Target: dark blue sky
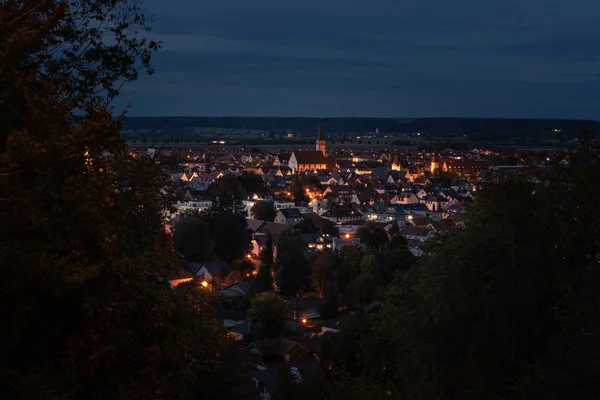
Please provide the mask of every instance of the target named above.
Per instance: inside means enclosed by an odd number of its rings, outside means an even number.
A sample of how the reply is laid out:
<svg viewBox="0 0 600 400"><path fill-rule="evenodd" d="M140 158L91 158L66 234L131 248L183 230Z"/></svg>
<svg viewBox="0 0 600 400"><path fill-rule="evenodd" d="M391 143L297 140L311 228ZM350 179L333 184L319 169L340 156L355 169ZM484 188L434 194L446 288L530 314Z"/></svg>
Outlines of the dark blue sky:
<svg viewBox="0 0 600 400"><path fill-rule="evenodd" d="M154 58L155 74L127 87L121 103L131 103L130 116L333 116L416 117L427 116L581 118L600 119L600 0L505 0L499 1L463 0L379 0L359 1L335 0L145 0L145 8L154 18L153 39L162 40L164 47Z"/></svg>

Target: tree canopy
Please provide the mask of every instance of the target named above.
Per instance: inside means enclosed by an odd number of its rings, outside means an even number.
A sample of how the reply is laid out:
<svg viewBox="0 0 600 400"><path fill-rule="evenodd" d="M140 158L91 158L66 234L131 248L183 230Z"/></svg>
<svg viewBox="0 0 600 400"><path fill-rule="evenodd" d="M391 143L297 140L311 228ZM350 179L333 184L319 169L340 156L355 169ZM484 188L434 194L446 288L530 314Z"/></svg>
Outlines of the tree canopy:
<svg viewBox="0 0 600 400"><path fill-rule="evenodd" d="M251 213L254 219L258 220L269 221L274 221L276 214L276 210L273 201L257 201L251 209Z"/></svg>
<svg viewBox="0 0 600 400"><path fill-rule="evenodd" d="M0 368L0 390L6 398L101 399L149 398L170 399L193 395L220 399L224 390L221 355L228 343L224 330L213 322L209 306L211 297L193 287L182 286L176 292L159 279L180 265L170 236L165 233L164 216L175 200L165 189L168 179L156 164L135 160L120 133L122 117L113 115L109 103L117 95L123 83L137 78L140 69L149 71L150 54L158 45L143 38L147 23L137 3L124 0L106 1L24 1L0 2L0 199L3 211L0 215L0 310L3 319L0 348L3 358Z"/></svg>
<svg viewBox="0 0 600 400"><path fill-rule="evenodd" d="M287 298L296 296L310 284L310 268L304 256L304 250L305 246L304 242L298 233L292 229L286 229L280 236L277 245L277 257L275 265L277 273L276 278L280 293Z"/></svg>
<svg viewBox="0 0 600 400"><path fill-rule="evenodd" d="M248 314L251 319L251 323L254 335L258 338L263 339L271 339L281 337L285 325L285 321L287 310L285 302L282 298L272 292L263 292L256 295L252 300L252 304Z"/></svg>
<svg viewBox="0 0 600 400"><path fill-rule="evenodd" d="M478 200L463 229L441 238L427 257L395 278L385 295L383 310L364 319L353 320L355 336L343 328L325 342L324 359L362 379L372 379L400 398L437 399L476 398L593 398L597 396L600 371L594 360L600 355L598 343L600 324L594 310L600 305L600 296L596 287L600 280L598 261L598 208L600 184L596 178L600 167L600 153L594 140L584 136L577 148L561 156L569 160L569 166L556 165L538 184L518 176L487 186L479 193Z"/></svg>
<svg viewBox="0 0 600 400"><path fill-rule="evenodd" d="M183 255L188 262L207 263L214 260L214 254L213 250L214 244L210 236L210 232L209 225L199 215L192 215L180 220L174 227L174 248Z"/></svg>

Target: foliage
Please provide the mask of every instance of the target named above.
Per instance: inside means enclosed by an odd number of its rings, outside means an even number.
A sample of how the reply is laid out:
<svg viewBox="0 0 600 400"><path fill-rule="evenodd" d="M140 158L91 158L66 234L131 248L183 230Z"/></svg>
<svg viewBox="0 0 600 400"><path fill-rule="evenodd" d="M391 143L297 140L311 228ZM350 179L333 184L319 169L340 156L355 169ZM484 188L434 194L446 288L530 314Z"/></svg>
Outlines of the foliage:
<svg viewBox="0 0 600 400"><path fill-rule="evenodd" d="M363 244L367 245L370 249L380 249L387 244L389 239L387 234L383 228L372 222L366 222L357 232L357 236Z"/></svg>
<svg viewBox="0 0 600 400"><path fill-rule="evenodd" d="M338 370L329 371L327 370L316 376L308 376L301 374L302 378L300 383L293 379L291 375L286 371L285 375L280 379L279 385L279 389L273 396L273 400L311 400L315 399L332 400L342 399L347 400L386 400L390 399L391 392L387 391L371 379L357 378L353 377L348 374Z"/></svg>
<svg viewBox="0 0 600 400"><path fill-rule="evenodd" d="M210 310L211 297L192 286L180 285L176 292L158 278L180 265L170 236L165 233L164 216L175 199L164 190L169 180L154 163L134 160L120 133L123 118L112 115L109 103L117 95L123 83L136 79L141 69L149 70L150 53L158 46L140 36L147 26L138 4L127 0L104 1L24 1L0 2L0 200L3 206L0 215L0 308L3 318L0 351L4 357L0 371L0 390L5 398L102 399L154 398L163 399L182 398L194 394L207 398L220 398L226 388L219 355L229 343L224 330L213 322Z"/></svg>
<svg viewBox="0 0 600 400"><path fill-rule="evenodd" d="M312 265L311 281L314 288L316 289L318 297L323 298L329 286L334 283L334 273L338 266L339 262L338 253L329 251L327 252L319 253Z"/></svg>
<svg viewBox="0 0 600 400"><path fill-rule="evenodd" d="M600 331L600 322L594 310L600 305L600 296L596 288L600 278L598 263L598 213L600 184L596 178L600 167L598 146L589 137L583 139L578 148L569 153L570 167L556 166L541 186L516 178L509 178L497 185L490 185L482 191L464 229L442 238L429 257L397 279L388 291L383 311L371 317L369 332L356 341L347 330L327 343L324 361L333 360L357 376L375 380L402 398L595 398L598 394L598 366L594 361L600 354L596 339ZM352 327L352 332L361 332L360 327Z"/></svg>
<svg viewBox="0 0 600 400"><path fill-rule="evenodd" d="M237 178L246 195L253 193L261 194L268 192L268 186L263 177L257 174L243 171Z"/></svg>
<svg viewBox="0 0 600 400"><path fill-rule="evenodd" d="M216 207L202 214L202 218L208 223L210 230L210 237L214 243L214 252L218 259L231 263L241 260L251 249L251 242L252 236L244 216L227 207Z"/></svg>
<svg viewBox="0 0 600 400"><path fill-rule="evenodd" d="M371 276L378 285L380 285L384 282L380 272L380 268L375 255L371 254L366 254L363 258L361 262L360 270L362 275L366 274Z"/></svg>
<svg viewBox="0 0 600 400"><path fill-rule="evenodd" d="M174 227L174 248L183 255L188 262L207 263L214 260L213 248L214 244L211 239L208 225L200 216L192 215L180 220Z"/></svg>
<svg viewBox="0 0 600 400"><path fill-rule="evenodd" d="M269 221L274 221L276 214L276 210L273 201L259 201L254 204L250 211L254 219L258 220Z"/></svg>
<svg viewBox="0 0 600 400"><path fill-rule="evenodd" d="M244 281L246 277L244 273L238 270L233 270L223 279L222 286L224 287L228 287L238 282L240 282Z"/></svg>
<svg viewBox="0 0 600 400"><path fill-rule="evenodd" d="M214 196L219 196L224 195L235 199L240 200L252 193L255 193L259 194L267 192L268 187L262 177L256 174L244 171L240 175L226 174L207 188L207 194Z"/></svg>
<svg viewBox="0 0 600 400"><path fill-rule="evenodd" d="M252 291L254 294L266 291L273 291L274 288L273 271L274 262L273 257L273 244L271 235L269 233L265 247L261 252L261 265L252 286Z"/></svg>
<svg viewBox="0 0 600 400"><path fill-rule="evenodd" d="M388 232L391 238L395 238L400 236L400 230L397 222L394 222Z"/></svg>
<svg viewBox="0 0 600 400"><path fill-rule="evenodd" d="M310 284L310 269L304 255L304 250L305 246L304 242L298 233L291 229L287 229L280 234L277 246L277 259L275 264L275 268L277 273L276 278L280 293L287 298L300 295L298 294Z"/></svg>
<svg viewBox="0 0 600 400"><path fill-rule="evenodd" d="M272 269L266 265L261 265L252 286L252 292L257 294L263 292L269 291L273 291L274 287L274 283L272 275Z"/></svg>
<svg viewBox="0 0 600 400"><path fill-rule="evenodd" d="M373 316L363 313L357 313L342 318L339 331L334 333L328 333L323 336L322 353L322 358L324 363L331 366L335 370L342 370L355 377L360 376L366 366L361 358L364 346L368 343L373 332L372 328Z"/></svg>
<svg viewBox="0 0 600 400"><path fill-rule="evenodd" d="M251 319L251 325L253 330L253 334L258 338L263 339L271 339L281 337L285 324L285 319L287 310L285 301L273 292L263 292L256 295L252 300L251 307L248 314Z"/></svg>
<svg viewBox="0 0 600 400"><path fill-rule="evenodd" d="M141 72L152 73L150 62L152 54L161 45L144 37L149 28L149 24L141 9L140 3L127 0L87 0L47 1L2 1L0 8L0 91L3 95L0 104L0 154L5 151L6 142L10 134L25 127L27 117L33 117L32 103L43 104L50 93L55 100L66 100L59 114L68 120L86 119L92 110L106 109L125 83L136 80Z"/></svg>
<svg viewBox="0 0 600 400"><path fill-rule="evenodd" d="M303 176L299 175L294 175L291 182L290 187L290 191L292 195L293 199L297 203L307 203L309 199L303 187Z"/></svg>

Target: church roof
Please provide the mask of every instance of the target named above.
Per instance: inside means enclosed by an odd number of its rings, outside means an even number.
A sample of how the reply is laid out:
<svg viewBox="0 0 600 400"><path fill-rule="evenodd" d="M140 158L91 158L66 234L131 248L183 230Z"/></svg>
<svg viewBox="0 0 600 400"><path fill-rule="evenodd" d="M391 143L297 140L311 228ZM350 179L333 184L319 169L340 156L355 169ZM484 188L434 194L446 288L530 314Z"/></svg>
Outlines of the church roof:
<svg viewBox="0 0 600 400"><path fill-rule="evenodd" d="M294 151L293 153L295 156L298 164L327 164L329 160L325 157L321 151Z"/></svg>

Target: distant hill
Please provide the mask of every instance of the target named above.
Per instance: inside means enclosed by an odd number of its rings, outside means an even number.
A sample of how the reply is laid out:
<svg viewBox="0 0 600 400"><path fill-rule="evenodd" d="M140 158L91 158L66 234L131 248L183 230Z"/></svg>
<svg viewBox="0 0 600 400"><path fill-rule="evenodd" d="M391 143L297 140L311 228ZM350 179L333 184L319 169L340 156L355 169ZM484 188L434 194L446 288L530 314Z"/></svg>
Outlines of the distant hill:
<svg viewBox="0 0 600 400"><path fill-rule="evenodd" d="M326 132L344 133L373 132L377 129L383 133L411 133L422 132L424 136L433 136L448 137L468 135L470 139L484 140L493 137L510 137L546 139L555 139L559 131L567 138L575 138L584 126L597 134L600 133L600 121L568 120L517 119L435 118L323 118L323 126ZM124 131L155 131L175 133L198 128L275 131L290 130L297 132L316 132L318 128L319 118L248 117L127 117L124 123Z"/></svg>

